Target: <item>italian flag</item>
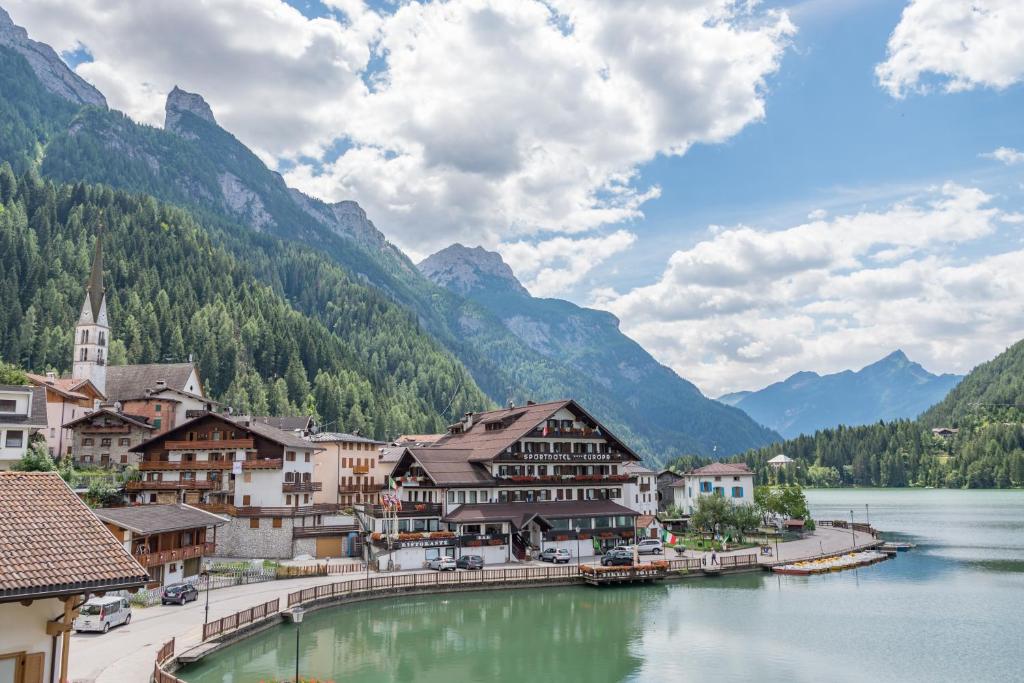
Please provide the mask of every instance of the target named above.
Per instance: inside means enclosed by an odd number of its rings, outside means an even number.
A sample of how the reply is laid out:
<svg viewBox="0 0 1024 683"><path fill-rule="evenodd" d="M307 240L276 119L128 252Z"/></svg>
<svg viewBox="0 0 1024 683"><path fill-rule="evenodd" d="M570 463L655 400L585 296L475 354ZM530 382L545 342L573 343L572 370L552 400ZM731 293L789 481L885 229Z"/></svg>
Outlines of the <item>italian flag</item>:
<svg viewBox="0 0 1024 683"><path fill-rule="evenodd" d="M661 539L664 545L675 545L683 540L667 530L663 529L661 533Z"/></svg>

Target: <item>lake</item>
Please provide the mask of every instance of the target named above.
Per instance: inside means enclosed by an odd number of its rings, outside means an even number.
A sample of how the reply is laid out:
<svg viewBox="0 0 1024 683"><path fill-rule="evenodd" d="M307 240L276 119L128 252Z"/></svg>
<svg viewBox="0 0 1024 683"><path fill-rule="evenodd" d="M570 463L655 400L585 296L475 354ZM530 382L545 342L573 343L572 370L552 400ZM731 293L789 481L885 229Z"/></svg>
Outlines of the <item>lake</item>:
<svg viewBox="0 0 1024 683"><path fill-rule="evenodd" d="M868 490L808 490L814 518L869 520L889 538L917 542L918 548L889 561L858 570L808 577L785 577L766 573L702 579L653 586L544 588L392 599L309 613L301 627L301 674L342 682L422 681L431 683L584 681L595 682L691 680L736 681L866 681L1021 680L1024 675L1024 491ZM295 662L295 627L284 625L239 643L177 674L189 683L245 683L293 677Z"/></svg>

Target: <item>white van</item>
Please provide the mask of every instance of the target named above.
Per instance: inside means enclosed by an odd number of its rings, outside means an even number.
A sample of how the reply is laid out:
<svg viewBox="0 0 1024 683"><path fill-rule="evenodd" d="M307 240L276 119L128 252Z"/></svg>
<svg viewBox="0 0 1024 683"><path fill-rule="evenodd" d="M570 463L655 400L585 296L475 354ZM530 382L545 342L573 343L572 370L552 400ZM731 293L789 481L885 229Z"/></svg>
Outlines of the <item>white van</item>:
<svg viewBox="0 0 1024 683"><path fill-rule="evenodd" d="M73 622L73 627L76 632L89 631L99 631L106 633L111 627L130 623L132 615L130 604L126 598L118 597L91 598L81 607L79 615Z"/></svg>

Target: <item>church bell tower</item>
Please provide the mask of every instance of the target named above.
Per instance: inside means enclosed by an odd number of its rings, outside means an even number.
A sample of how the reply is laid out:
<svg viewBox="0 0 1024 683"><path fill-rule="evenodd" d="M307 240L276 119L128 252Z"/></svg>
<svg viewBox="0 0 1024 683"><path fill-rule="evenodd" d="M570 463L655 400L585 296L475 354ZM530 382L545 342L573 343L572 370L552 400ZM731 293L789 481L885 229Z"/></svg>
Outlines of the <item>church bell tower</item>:
<svg viewBox="0 0 1024 683"><path fill-rule="evenodd" d="M100 392L106 393L106 367L110 337L103 277L102 247L103 235L103 225L101 221L95 244L95 250L90 277L86 286L86 295L75 331L73 367L72 378L80 380L89 379Z"/></svg>

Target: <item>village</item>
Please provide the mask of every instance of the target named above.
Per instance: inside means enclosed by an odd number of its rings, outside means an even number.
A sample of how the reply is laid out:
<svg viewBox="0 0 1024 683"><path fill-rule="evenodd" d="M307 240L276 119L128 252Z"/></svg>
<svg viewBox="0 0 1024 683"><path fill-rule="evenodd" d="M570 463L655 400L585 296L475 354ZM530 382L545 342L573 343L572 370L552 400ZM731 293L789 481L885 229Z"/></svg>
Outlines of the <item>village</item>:
<svg viewBox="0 0 1024 683"><path fill-rule="evenodd" d="M321 428L315 416L243 416L207 396L194 363L110 366L107 351L116 332L108 319L101 239L97 240L75 335L71 376L27 374L29 385L0 385L0 518L4 527L6 568L0 581L0 638L16 645L18 681L134 680L154 666L157 680L177 680L165 670L176 660L194 661L263 621L301 614L303 604L335 603L357 595L578 582L599 585L755 570L872 547L879 543L871 526L829 522L809 537L814 522L780 512L769 521L755 511L755 474L743 464L716 463L686 472L648 470L636 453L574 399L532 403L464 415L441 434L402 435L387 442ZM72 469L66 482L58 472L23 471L31 458L48 458ZM134 619L145 626L119 637L118 628ZM724 514L741 520L727 534ZM790 466L781 455L773 467Z"/></svg>

